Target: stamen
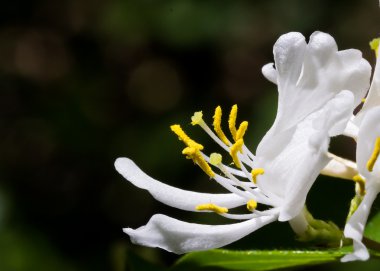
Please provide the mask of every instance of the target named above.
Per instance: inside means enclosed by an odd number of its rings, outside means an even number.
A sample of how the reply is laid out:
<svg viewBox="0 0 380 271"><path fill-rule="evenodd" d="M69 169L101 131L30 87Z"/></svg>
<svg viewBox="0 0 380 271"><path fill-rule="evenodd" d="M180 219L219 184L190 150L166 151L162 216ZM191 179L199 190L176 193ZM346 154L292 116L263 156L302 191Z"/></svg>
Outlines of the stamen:
<svg viewBox="0 0 380 271"><path fill-rule="evenodd" d="M257 202L254 200L252 199L248 201L246 206L249 211L253 212L257 207Z"/></svg>
<svg viewBox="0 0 380 271"><path fill-rule="evenodd" d="M198 125L202 123L203 121L203 115L202 111L198 111L200 112L195 112L193 116L191 118L192 122L190 123L194 126L195 125Z"/></svg>
<svg viewBox="0 0 380 271"><path fill-rule="evenodd" d="M372 50L374 50L376 54L376 57L378 57L378 54L380 42L380 38L376 38L372 40L369 44Z"/></svg>
<svg viewBox="0 0 380 271"><path fill-rule="evenodd" d="M230 112L228 124L229 124L229 128L232 136L235 141L237 141L236 133L237 134L236 128L236 124L237 112L238 108L236 104L234 104Z"/></svg>
<svg viewBox="0 0 380 271"><path fill-rule="evenodd" d="M248 123L247 121L243 121L240 125L238 131L237 129L236 138L238 140L243 138L246 131L248 127Z"/></svg>
<svg viewBox="0 0 380 271"><path fill-rule="evenodd" d="M222 163L222 155L218 153L212 153L210 156L210 164L214 165L215 166L216 166Z"/></svg>
<svg viewBox="0 0 380 271"><path fill-rule="evenodd" d="M215 212L219 214L227 213L228 211L228 209L224 207L221 207L217 205L210 203L206 203L208 204L201 204L196 206L195 209L199 211L211 211Z"/></svg>
<svg viewBox="0 0 380 271"><path fill-rule="evenodd" d="M227 168L223 164L219 164L218 166L220 170L229 178L220 177L226 180L229 183L235 186L241 187L243 190L248 192L256 197L260 198L260 200L262 199L261 197L257 195L257 191L254 190L256 189L252 189L253 184L252 184L248 182L242 181L237 178L229 172Z"/></svg>
<svg viewBox="0 0 380 271"><path fill-rule="evenodd" d="M370 158L367 162L367 167L368 171L372 172L373 170L373 168L377 160L380 153L380 138L379 136L376 140L373 152Z"/></svg>
<svg viewBox="0 0 380 271"><path fill-rule="evenodd" d="M239 150L241 153L244 142L242 139L238 139L235 144L231 146L230 150L230 154L233 159L233 161L237 168L241 168L240 158L239 160L238 155Z"/></svg>
<svg viewBox="0 0 380 271"><path fill-rule="evenodd" d="M257 176L259 175L263 175L265 172L263 168L255 168L254 170L253 168L251 172L253 184L254 182L256 185L257 181Z"/></svg>
<svg viewBox="0 0 380 271"><path fill-rule="evenodd" d="M180 138L178 139L182 141L189 147L190 147L194 148L198 150L203 150L204 147L200 144L197 143L191 139L190 138L182 129L180 125L171 125L170 127L173 132Z"/></svg>
<svg viewBox="0 0 380 271"><path fill-rule="evenodd" d="M358 175L356 175L353 177L353 181L358 185L358 190L360 191L358 191L361 196L364 196L366 194L365 185L366 184L365 180L362 176Z"/></svg>
<svg viewBox="0 0 380 271"><path fill-rule="evenodd" d="M215 176L215 173L214 173L209 165L203 157L201 153L198 149L192 147L188 147L184 149L183 148L182 154L186 155L186 158L191 159L209 176L211 177L211 178Z"/></svg>
<svg viewBox="0 0 380 271"><path fill-rule="evenodd" d="M222 111L220 106L217 106L215 110L214 117L213 115L214 120L213 122L214 130L219 138L223 141L223 143L229 146L230 145L232 144L230 142L227 138L222 130L221 125L221 123Z"/></svg>

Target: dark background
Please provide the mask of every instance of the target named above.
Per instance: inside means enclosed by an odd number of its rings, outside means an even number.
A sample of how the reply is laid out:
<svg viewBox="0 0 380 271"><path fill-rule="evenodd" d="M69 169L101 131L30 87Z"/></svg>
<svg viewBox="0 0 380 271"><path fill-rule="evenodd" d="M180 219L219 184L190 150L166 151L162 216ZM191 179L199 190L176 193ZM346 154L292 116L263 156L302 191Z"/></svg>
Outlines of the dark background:
<svg viewBox="0 0 380 271"><path fill-rule="evenodd" d="M380 9L376 0L332 0L184 1L113 0L29 1L1 1L0 16L0 270L128 270L131 259L138 257L160 266L169 266L178 256L160 250L134 246L122 232L123 227L138 227L145 224L153 213L164 213L183 220L204 223L227 223L215 215L179 212L153 200L149 195L128 183L114 170L113 161L120 156L130 157L150 175L171 185L197 191L220 191L202 171L181 155L182 145L170 131L170 124L180 123L189 134L207 146L213 146L211 140L197 128L188 124L194 111L203 110L205 120L211 124L214 107L221 105L227 111L236 102L239 106L238 120L250 120L250 126L246 141L252 151L273 121L277 104L277 89L261 75L261 66L273 61L272 47L279 35L292 31L300 31L307 37L317 29L334 35L340 49L358 48L373 65L375 58L367 43L380 34ZM317 218L333 219L342 228L353 191L353 183L319 177L308 198L309 208ZM228 247L236 249L286 249L301 248L306 246L294 240L294 235L287 223L276 222ZM339 138L332 141L332 148L337 153L354 160L354 142L349 139ZM378 261L323 267L327 270L377 270Z"/></svg>

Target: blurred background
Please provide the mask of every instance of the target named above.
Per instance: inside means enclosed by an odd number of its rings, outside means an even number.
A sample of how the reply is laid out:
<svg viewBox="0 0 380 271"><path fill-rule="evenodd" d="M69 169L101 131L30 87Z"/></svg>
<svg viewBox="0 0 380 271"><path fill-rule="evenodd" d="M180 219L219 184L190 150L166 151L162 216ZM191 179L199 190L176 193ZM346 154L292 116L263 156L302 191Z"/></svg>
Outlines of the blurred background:
<svg viewBox="0 0 380 271"><path fill-rule="evenodd" d="M163 213L187 221L215 224L228 222L212 214L199 214L180 212L153 200L150 195L125 181L113 168L114 159L121 156L130 157L148 174L171 185L195 191L221 191L204 173L181 155L183 146L171 132L169 126L177 122L195 139L214 149L211 140L196 127L189 125L193 111L203 110L205 120L211 123L214 108L220 104L226 113L234 103L239 105L238 119L251 121L246 141L253 151L273 121L277 104L277 89L261 75L261 66L273 61L272 47L279 35L292 31L301 31L307 38L315 29L333 34L340 49L358 48L373 65L375 58L368 45L369 40L380 35L380 11L377 0L287 0L228 1L150 0L104 0L32 1L2 1L0 12L0 270L116 270L158 270L171 265L179 256L159 250L132 245L122 230L123 226L135 228L145 224L153 213ZM353 189L352 183L320 177L308 197L309 208L317 218L332 219L342 228ZM288 224L276 222L229 246L233 249L296 249L306 246L296 241ZM354 159L354 143L348 139L340 138L331 143L335 153ZM379 262L321 266L326 270L377 270Z"/></svg>

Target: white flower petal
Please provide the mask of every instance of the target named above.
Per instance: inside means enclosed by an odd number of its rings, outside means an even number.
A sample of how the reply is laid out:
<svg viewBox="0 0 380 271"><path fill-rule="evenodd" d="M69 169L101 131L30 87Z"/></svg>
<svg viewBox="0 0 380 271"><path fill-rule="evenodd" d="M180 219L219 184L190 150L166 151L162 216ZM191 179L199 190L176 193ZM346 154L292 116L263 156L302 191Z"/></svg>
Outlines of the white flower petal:
<svg viewBox="0 0 380 271"><path fill-rule="evenodd" d="M188 191L176 188L157 181L146 174L131 160L127 158L118 158L115 162L115 168L121 175L137 187L150 191L149 192L154 198L163 203L176 208L189 211L195 211L195 206L206 203L211 203L228 208L232 208L246 204L246 199L232 193L226 194L211 194Z"/></svg>
<svg viewBox="0 0 380 271"><path fill-rule="evenodd" d="M376 197L380 190L379 184L377 184L367 188L367 192L358 208L348 221L345 227L344 232L345 237L353 239L354 252L345 256L340 261L345 262L357 260L366 260L369 258L369 254L365 246L362 242L363 233L370 211L372 205Z"/></svg>
<svg viewBox="0 0 380 271"><path fill-rule="evenodd" d="M275 84L277 84L277 72L275 68L273 63L268 63L262 67L262 73L266 79Z"/></svg>
<svg viewBox="0 0 380 271"><path fill-rule="evenodd" d="M328 135L331 137L336 136L343 133L350 119L355 106L354 101L354 96L352 92L345 90L343 90L334 97L334 99L330 100L327 107L325 107L326 112L321 114L323 115L314 121L314 125L316 129L320 130L324 127L328 129Z"/></svg>
<svg viewBox="0 0 380 271"><path fill-rule="evenodd" d="M346 127L343 133L343 135L350 137L356 140L359 132L359 127L354 122L356 118L354 117L356 116L351 116L351 118L349 122L348 122Z"/></svg>
<svg viewBox="0 0 380 271"><path fill-rule="evenodd" d="M275 59L275 63L278 74L277 79L279 91L279 97L278 110L275 123L271 129L271 133L276 133L284 131L295 125L308 115L320 109L337 94L343 90L350 90L354 95L354 105L360 104L362 98L369 87L371 68L368 62L362 58L360 51L351 49L343 51L337 51L337 47L334 40L330 35L320 32L314 32L311 37L308 45L304 44L304 40L302 34L290 33L281 37L274 47Z"/></svg>
<svg viewBox="0 0 380 271"><path fill-rule="evenodd" d="M331 57L333 57L333 54L337 52L338 50L337 44L332 36L326 33L325 33L317 31L310 36L310 40L307 47L308 53L317 64L318 62L318 66L323 67L324 65L328 65L328 62Z"/></svg>
<svg viewBox="0 0 380 271"><path fill-rule="evenodd" d="M358 50L353 49L350 49L337 52L337 58L340 64L344 69L338 73L341 74L343 81L339 81L336 83L341 84L341 89L344 89L352 91L355 97L355 106L359 105L362 101L363 96L364 97L370 86L370 78L372 69L368 61L362 58L362 53Z"/></svg>
<svg viewBox="0 0 380 271"><path fill-rule="evenodd" d="M330 159L326 156L330 134L343 130L345 125L340 125L342 119L347 121L350 115L345 105L351 105L352 109L353 97L351 92L347 91L343 91L338 94L320 110L310 115L297 125L294 131L289 134L272 135L271 141L265 142L273 147L271 152L266 150L262 153L258 151L256 155L258 159L257 166L265 169L265 174L261 176L258 182L258 187L265 193L269 191L284 199L279 219L281 221L285 221L290 219L297 215L302 209L308 192L320 172L328 163ZM283 145L277 146L278 142Z"/></svg>
<svg viewBox="0 0 380 271"><path fill-rule="evenodd" d="M185 253L191 251L212 249L224 246L242 238L243 237L276 219L277 215L264 216L248 220L243 222L226 225L202 225L193 223L189 223L174 219L165 215L157 214L151 218L147 225L141 227L135 230L128 228L123 229L130 237L132 242L136 244L152 247L157 247L179 254Z"/></svg>
<svg viewBox="0 0 380 271"><path fill-rule="evenodd" d="M355 119L355 123L358 127L359 126L366 112L374 107L380 106L380 57L377 57L376 65L373 76L371 85L365 102L362 109L361 110L358 114Z"/></svg>
<svg viewBox="0 0 380 271"><path fill-rule="evenodd" d="M302 64L306 47L306 43L305 38L301 33L295 32L291 32L281 36L276 42L274 46L273 51L277 73L278 73L278 83L281 88L287 89L288 84L292 84L297 81L301 72L302 68Z"/></svg>
<svg viewBox="0 0 380 271"><path fill-rule="evenodd" d="M360 127L358 136L357 145L357 150L356 155L358 167L359 172L365 177L368 177L369 173L366 167L367 162L371 155L374 149L375 142L377 137L380 137L380 105L379 107L375 107L368 111L364 117ZM380 169L380 163L376 163L375 166L374 172L380 172L375 169Z"/></svg>

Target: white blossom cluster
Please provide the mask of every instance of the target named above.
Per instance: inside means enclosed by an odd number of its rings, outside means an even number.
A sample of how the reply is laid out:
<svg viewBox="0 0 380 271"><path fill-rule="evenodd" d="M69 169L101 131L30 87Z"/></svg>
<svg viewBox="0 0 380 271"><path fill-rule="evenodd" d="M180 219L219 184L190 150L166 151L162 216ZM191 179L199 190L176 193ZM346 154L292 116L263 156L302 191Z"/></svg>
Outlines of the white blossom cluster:
<svg viewBox="0 0 380 271"><path fill-rule="evenodd" d="M182 153L196 164L214 181L226 189L224 194L201 193L183 190L162 183L148 176L128 158L118 158L115 163L116 170L135 186L146 190L157 200L173 207L188 211L203 212L213 212L237 222L224 225L204 225L185 222L160 214L154 215L146 225L137 229L125 228L124 232L129 235L133 243L151 247L157 247L176 253L210 249L224 246L241 238L274 221L288 221L300 239L308 240L317 239L334 240L353 239L354 252L342 257L342 261L365 260L370 256L362 241L363 233L372 204L380 190L380 163L378 159L380 151L380 66L378 57L371 83L371 66L362 56L360 51L353 49L339 51L334 38L327 33L314 32L307 43L303 34L292 32L281 36L273 47L274 62L264 66L261 70L267 79L277 85L279 95L277 113L274 123L262 139L254 153L244 143L244 135L248 127L248 122L237 123L237 105L233 106L228 117L229 134L222 130L222 108L216 107L212 127L207 125L201 112L196 112L192 118L192 125L201 127L226 153L206 153L203 145L191 139L179 125L172 125L171 129L185 145ZM319 174L352 180L356 192L343 233L333 224L313 219L304 206L309 191ZM329 153L330 138L340 135L350 136L356 141L356 163ZM374 40L371 44L377 55L379 40ZM233 208L246 205L246 212L237 211ZM361 109L355 116L354 111L359 105Z"/></svg>

